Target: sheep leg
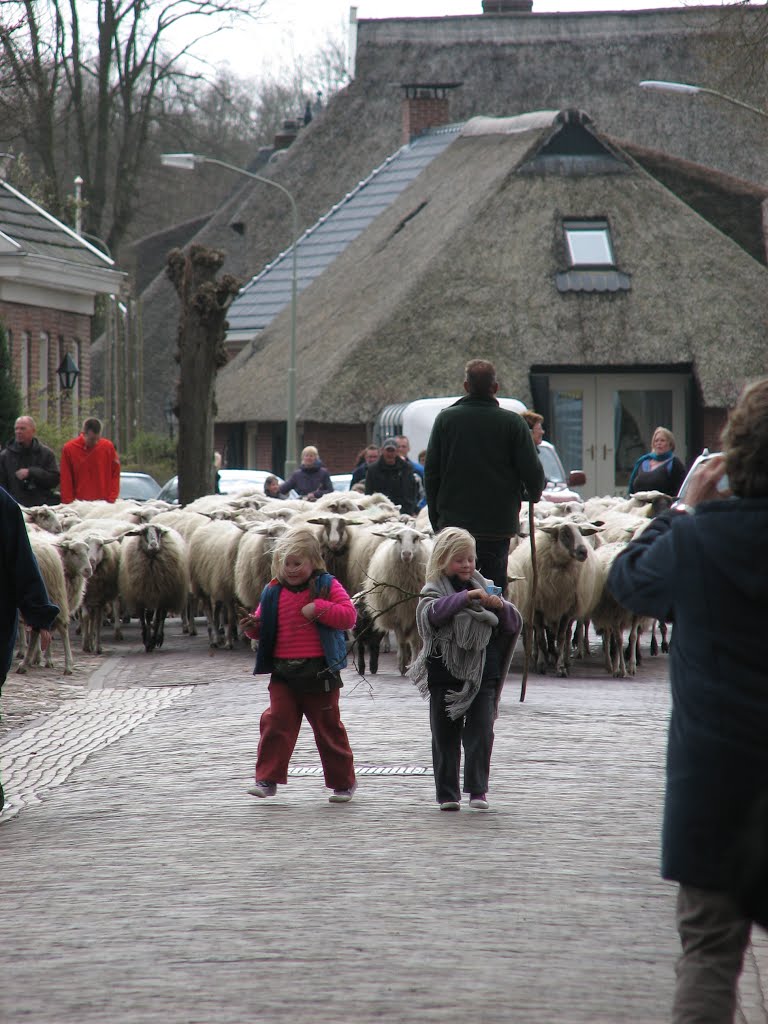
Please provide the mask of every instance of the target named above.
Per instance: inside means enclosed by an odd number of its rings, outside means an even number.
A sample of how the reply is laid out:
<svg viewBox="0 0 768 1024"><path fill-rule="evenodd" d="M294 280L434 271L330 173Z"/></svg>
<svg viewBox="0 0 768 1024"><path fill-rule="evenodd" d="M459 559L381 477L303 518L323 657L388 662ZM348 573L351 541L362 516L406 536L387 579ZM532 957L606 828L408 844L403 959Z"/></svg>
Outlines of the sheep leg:
<svg viewBox="0 0 768 1024"><path fill-rule="evenodd" d="M377 674L379 657L379 652L381 641L381 634L372 630L368 640L369 652L370 670L371 674ZM363 668L362 672L364 673L364 654L363 657Z"/></svg>
<svg viewBox="0 0 768 1024"><path fill-rule="evenodd" d="M624 652L624 631L623 627L615 627L615 641L614 664L613 674L615 678L625 678L627 674Z"/></svg>
<svg viewBox="0 0 768 1024"><path fill-rule="evenodd" d="M26 644L26 649L24 657L17 669L17 674L26 674L30 666L33 651L36 640L39 640L39 630L31 629L31 636Z"/></svg>
<svg viewBox="0 0 768 1024"><path fill-rule="evenodd" d="M659 627L662 640L661 645L662 653L669 653L669 644L667 640L668 630L668 625L666 622L659 620Z"/></svg>
<svg viewBox="0 0 768 1024"><path fill-rule="evenodd" d="M157 609L155 615L154 635L155 639L155 646L158 648L162 648L164 641L164 623L166 618L167 612L165 609Z"/></svg>
<svg viewBox="0 0 768 1024"><path fill-rule="evenodd" d="M218 648L219 644L218 632L215 619L215 613L212 601L207 596L202 599L206 618L209 641L209 647L214 648Z"/></svg>
<svg viewBox="0 0 768 1024"><path fill-rule="evenodd" d="M654 657L658 655L659 648L656 636L657 621L655 619L652 625L650 645L649 646L650 655Z"/></svg>
<svg viewBox="0 0 768 1024"><path fill-rule="evenodd" d="M114 609L114 641L123 641L122 623L126 621L130 622L130 616L125 616L124 613L123 603L119 597L115 600Z"/></svg>
<svg viewBox="0 0 768 1024"><path fill-rule="evenodd" d="M534 645L534 650L536 653L536 670L541 674L546 674L548 658L548 642L543 617L541 612L535 612L533 625Z"/></svg>
<svg viewBox="0 0 768 1024"><path fill-rule="evenodd" d="M557 676L563 678L568 677L568 647L570 636L570 621L568 616L562 616L557 625L557 629L555 635L555 646L557 651L556 672Z"/></svg>
<svg viewBox="0 0 768 1024"><path fill-rule="evenodd" d="M74 665L68 627L68 623L63 623L58 626L58 631L61 637L64 648L64 675L73 675ZM49 644L48 653L50 653L52 644Z"/></svg>

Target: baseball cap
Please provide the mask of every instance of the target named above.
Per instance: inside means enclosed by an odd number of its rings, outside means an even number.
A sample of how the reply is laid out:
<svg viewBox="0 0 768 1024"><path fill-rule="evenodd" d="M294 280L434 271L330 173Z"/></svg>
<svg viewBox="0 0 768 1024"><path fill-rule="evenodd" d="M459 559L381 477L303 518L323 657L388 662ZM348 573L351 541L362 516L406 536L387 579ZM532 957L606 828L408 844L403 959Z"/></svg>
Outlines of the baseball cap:
<svg viewBox="0 0 768 1024"><path fill-rule="evenodd" d="M391 448L397 449L397 442L395 437L387 437L382 444L382 449Z"/></svg>

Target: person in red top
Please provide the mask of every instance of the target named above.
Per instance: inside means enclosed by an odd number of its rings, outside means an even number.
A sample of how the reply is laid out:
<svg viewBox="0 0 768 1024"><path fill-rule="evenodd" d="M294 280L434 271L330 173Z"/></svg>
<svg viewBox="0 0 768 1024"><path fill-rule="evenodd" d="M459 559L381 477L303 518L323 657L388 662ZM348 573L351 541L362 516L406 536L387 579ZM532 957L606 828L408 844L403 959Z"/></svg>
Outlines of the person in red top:
<svg viewBox="0 0 768 1024"><path fill-rule="evenodd" d="M103 500L114 503L119 495L120 479L120 462L115 448L111 441L101 437L102 424L97 418L87 418L83 424L82 433L76 438L66 443L62 449L60 468L60 490L62 503L69 503L75 500Z"/></svg>

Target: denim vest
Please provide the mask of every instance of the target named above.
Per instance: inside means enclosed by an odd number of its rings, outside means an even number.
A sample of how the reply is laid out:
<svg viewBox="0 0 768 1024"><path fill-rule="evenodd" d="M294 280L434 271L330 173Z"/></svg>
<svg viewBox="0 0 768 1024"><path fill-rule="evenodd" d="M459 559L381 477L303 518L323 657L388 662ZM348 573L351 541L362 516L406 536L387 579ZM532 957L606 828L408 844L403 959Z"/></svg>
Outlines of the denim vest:
<svg viewBox="0 0 768 1024"><path fill-rule="evenodd" d="M273 653L276 640L279 596L283 588L279 581L272 581L265 587L260 600L261 613L260 617L261 623L254 674L272 673L274 666ZM316 621L327 665L334 671L339 671L347 666L347 645L345 631L326 626ZM317 596L327 599L334 577L326 572L315 577Z"/></svg>

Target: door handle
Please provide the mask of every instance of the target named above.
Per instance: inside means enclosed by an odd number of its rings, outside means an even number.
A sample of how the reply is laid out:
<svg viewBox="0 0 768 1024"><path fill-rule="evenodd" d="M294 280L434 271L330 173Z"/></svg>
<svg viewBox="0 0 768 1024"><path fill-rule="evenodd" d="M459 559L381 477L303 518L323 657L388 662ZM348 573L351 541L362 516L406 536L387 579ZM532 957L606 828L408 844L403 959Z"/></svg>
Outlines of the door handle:
<svg viewBox="0 0 768 1024"><path fill-rule="evenodd" d="M589 459L594 462L595 454L595 444L591 444L587 450L589 453Z"/></svg>
<svg viewBox="0 0 768 1024"><path fill-rule="evenodd" d="M602 455L604 462L607 458L608 452L612 452L614 450L604 444L602 447L603 447L603 453Z"/></svg>

